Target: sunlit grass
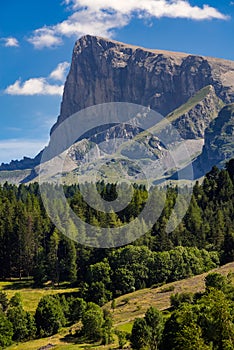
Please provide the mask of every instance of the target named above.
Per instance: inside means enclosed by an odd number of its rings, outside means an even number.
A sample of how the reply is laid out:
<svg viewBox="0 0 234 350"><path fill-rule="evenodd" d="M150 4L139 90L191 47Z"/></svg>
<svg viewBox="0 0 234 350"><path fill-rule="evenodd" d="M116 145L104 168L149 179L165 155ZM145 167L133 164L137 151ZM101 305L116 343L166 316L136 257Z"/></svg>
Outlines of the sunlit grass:
<svg viewBox="0 0 234 350"><path fill-rule="evenodd" d="M39 302L42 297L46 295L50 295L60 293L70 293L77 292L77 288L66 288L62 286L59 288L52 288L48 287L42 288L33 288L32 285L32 281L9 281L5 282L0 282L0 290L5 291L9 299L17 292L18 292L22 295L23 303L24 308L26 311L35 312L36 309Z"/></svg>

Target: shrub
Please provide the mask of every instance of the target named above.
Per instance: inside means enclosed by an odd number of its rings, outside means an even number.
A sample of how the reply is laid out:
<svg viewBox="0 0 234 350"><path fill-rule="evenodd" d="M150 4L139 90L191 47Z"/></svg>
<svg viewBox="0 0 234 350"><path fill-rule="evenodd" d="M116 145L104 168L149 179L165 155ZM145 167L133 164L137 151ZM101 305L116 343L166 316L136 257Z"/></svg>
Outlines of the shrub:
<svg viewBox="0 0 234 350"><path fill-rule="evenodd" d="M40 301L36 311L35 317L38 335L43 336L50 336L57 333L61 327L65 325L66 321L61 305L59 301L58 297L49 295L42 298Z"/></svg>

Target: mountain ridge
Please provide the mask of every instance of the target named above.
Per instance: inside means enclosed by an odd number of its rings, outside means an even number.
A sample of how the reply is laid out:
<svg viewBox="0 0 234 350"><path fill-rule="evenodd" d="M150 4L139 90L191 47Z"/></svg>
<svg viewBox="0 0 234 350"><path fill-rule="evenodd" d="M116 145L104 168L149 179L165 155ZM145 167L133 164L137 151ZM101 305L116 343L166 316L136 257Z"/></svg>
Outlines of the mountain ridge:
<svg viewBox="0 0 234 350"><path fill-rule="evenodd" d="M162 49L147 48L147 47L130 44L120 41L112 39L108 39L104 37L100 36L92 35L85 35L76 41L76 43L83 39L90 38L95 38L98 40L100 40L113 43L117 45L132 48L133 50L137 50L139 49L147 51L158 54L172 55L174 56L178 55L178 57L193 56L197 56L209 59L210 60L219 61L233 62L232 60L224 58L211 56L208 56L200 54L195 54L187 52L177 51Z"/></svg>

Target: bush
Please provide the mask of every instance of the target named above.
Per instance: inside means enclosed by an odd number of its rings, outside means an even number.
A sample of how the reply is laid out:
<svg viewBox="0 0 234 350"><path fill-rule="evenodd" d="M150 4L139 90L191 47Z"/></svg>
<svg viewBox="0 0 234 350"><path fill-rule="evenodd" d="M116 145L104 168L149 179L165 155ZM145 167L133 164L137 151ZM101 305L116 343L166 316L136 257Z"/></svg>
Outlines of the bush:
<svg viewBox="0 0 234 350"><path fill-rule="evenodd" d="M127 343L127 336L128 334L126 332L118 330L115 331L115 332L118 338L119 346L120 349L123 349L125 344Z"/></svg>
<svg viewBox="0 0 234 350"><path fill-rule="evenodd" d="M36 311L35 317L38 335L46 337L46 336L50 336L57 333L61 327L65 325L66 321L61 305L59 301L58 297L49 295L44 297L40 300L40 301Z"/></svg>
<svg viewBox="0 0 234 350"><path fill-rule="evenodd" d="M103 310L97 305L91 302L88 305L87 309L84 313L82 319L83 326L82 330L85 337L90 340L95 341L100 340L102 336L102 328L104 324Z"/></svg>
<svg viewBox="0 0 234 350"><path fill-rule="evenodd" d="M69 311L69 321L73 322L73 323L77 322L82 319L82 317L86 308L86 302L81 298L76 298L72 297L68 299Z"/></svg>
<svg viewBox="0 0 234 350"><path fill-rule="evenodd" d="M35 321L33 317L28 312L24 311L22 306L14 306L8 309L7 316L10 322L12 323L13 327L13 340L18 341L24 341L29 340L34 338L36 333Z"/></svg>
<svg viewBox="0 0 234 350"><path fill-rule="evenodd" d="M160 293L164 293L174 291L175 287L176 286L170 285L172 286L167 286L163 288L158 292Z"/></svg>
<svg viewBox="0 0 234 350"><path fill-rule="evenodd" d="M193 294L191 293L180 293L182 294L177 293L173 295L172 294L170 298L171 304L172 307L177 308L183 303L187 303L192 304L193 302Z"/></svg>
<svg viewBox="0 0 234 350"><path fill-rule="evenodd" d="M1 308L4 313L7 310L8 304L7 294L4 292L0 291L0 310Z"/></svg>
<svg viewBox="0 0 234 350"><path fill-rule="evenodd" d="M206 289L211 288L211 287L220 290L225 291L226 288L228 283L227 277L215 272L207 275L205 279L205 283Z"/></svg>
<svg viewBox="0 0 234 350"><path fill-rule="evenodd" d="M22 297L20 293L15 293L15 295L11 298L7 312L7 317L10 322L11 322L13 329L13 334L12 339L15 341L24 341L29 340L34 338L36 333L36 329L34 317L28 312L24 311L22 303Z"/></svg>

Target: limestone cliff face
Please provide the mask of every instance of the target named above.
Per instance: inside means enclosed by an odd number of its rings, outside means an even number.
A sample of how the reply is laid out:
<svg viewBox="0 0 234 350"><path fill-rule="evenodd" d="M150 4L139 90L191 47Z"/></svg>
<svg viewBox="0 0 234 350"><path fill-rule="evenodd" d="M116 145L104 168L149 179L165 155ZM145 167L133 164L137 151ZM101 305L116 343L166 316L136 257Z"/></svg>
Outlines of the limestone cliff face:
<svg viewBox="0 0 234 350"><path fill-rule="evenodd" d="M226 161L227 161L234 157L234 103L224 107L220 112L218 116L209 126L206 130L205 135L205 142L202 153L199 157L195 163L195 167L199 176L201 174L211 169L212 166L216 165L220 166L224 166Z"/></svg>
<svg viewBox="0 0 234 350"><path fill-rule="evenodd" d="M57 123L61 122L74 113L82 109L96 104L108 102L129 102L148 106L165 116L183 104L199 90L208 85L212 85L218 97L226 103L234 102L234 62L225 60L173 52L145 49L93 36L85 36L77 41L74 48L71 67L65 86L60 115Z"/></svg>

